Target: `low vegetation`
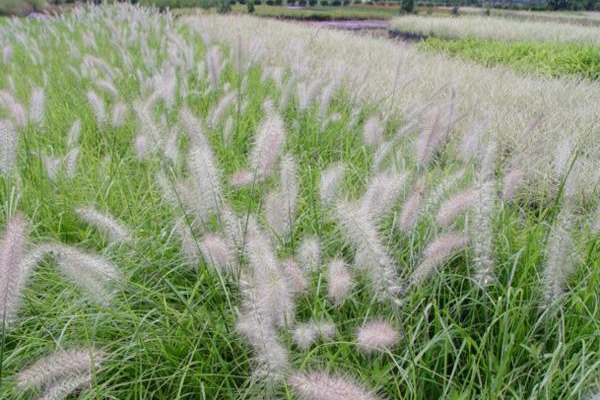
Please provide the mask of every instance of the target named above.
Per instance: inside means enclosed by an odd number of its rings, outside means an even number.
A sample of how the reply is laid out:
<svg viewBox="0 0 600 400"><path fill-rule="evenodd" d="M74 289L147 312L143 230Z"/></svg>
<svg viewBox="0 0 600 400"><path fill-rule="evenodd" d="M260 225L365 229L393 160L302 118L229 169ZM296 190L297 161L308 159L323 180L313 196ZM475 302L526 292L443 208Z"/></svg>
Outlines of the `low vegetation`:
<svg viewBox="0 0 600 400"><path fill-rule="evenodd" d="M254 7L256 16L280 19L309 20L323 21L328 20L364 20L373 19L388 20L399 15L399 7L383 7L375 8L346 6L348 7L308 7L296 9L292 8L277 6L259 5ZM232 6L233 12L246 12L246 6Z"/></svg>
<svg viewBox="0 0 600 400"><path fill-rule="evenodd" d="M490 17L477 17L443 18L412 16L404 16L394 20L391 25L391 29L395 31L420 35L426 37L434 37L448 39L464 39L468 38L523 42L530 41L585 44L589 45L600 46L600 30L592 26L578 26L548 22L511 20L506 18Z"/></svg>
<svg viewBox="0 0 600 400"><path fill-rule="evenodd" d="M38 11L43 11L46 5L46 0L2 0L0 3L0 16L25 16L33 12Z"/></svg>
<svg viewBox="0 0 600 400"><path fill-rule="evenodd" d="M204 15L175 18L171 13L129 5L79 8L64 16L39 20L12 19L0 25L2 49L0 84L0 398L159 399L275 398L308 400L391 399L583 399L600 389L600 209L598 187L600 93L595 82L543 78L486 68L388 41L247 16Z"/></svg>
<svg viewBox="0 0 600 400"><path fill-rule="evenodd" d="M446 40L432 37L420 42L419 48L433 51L441 51L480 63L486 66L508 66L522 72L532 71L551 76L573 75L595 80L600 79L600 47L585 45L542 42L506 42L495 40L484 40L470 39Z"/></svg>

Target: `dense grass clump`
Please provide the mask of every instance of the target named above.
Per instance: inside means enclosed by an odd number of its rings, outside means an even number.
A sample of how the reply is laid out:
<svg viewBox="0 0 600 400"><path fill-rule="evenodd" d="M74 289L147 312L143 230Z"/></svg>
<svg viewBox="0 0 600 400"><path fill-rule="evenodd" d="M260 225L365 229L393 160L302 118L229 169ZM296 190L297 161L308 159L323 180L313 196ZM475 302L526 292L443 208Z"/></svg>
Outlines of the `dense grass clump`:
<svg viewBox="0 0 600 400"><path fill-rule="evenodd" d="M0 16L25 16L35 11L42 11L46 5L46 0L2 0L0 3Z"/></svg>
<svg viewBox="0 0 600 400"><path fill-rule="evenodd" d="M261 17L275 18L279 19L308 20L324 21L333 20L365 20L374 19L387 20L391 19L399 14L399 7L367 7L357 6L335 7L322 6L316 7L304 7L300 9L296 9L279 6L259 5L255 7L254 14ZM244 12L246 8L245 6L233 6L233 12Z"/></svg>
<svg viewBox="0 0 600 400"><path fill-rule="evenodd" d="M595 80L600 78L600 47L585 45L535 42L506 42L495 40L462 39L458 40L447 40L436 38L429 38L420 42L419 46L423 49L434 51L441 51L488 66L507 66L521 72L531 71L551 76L573 75Z"/></svg>
<svg viewBox="0 0 600 400"><path fill-rule="evenodd" d="M0 75L0 308L2 312L0 399L52 398L181 399L278 398L297 399L583 399L598 387L600 298L596 289L600 283L597 202L582 176L573 172L594 153L567 140L553 153L545 182L522 154L479 125L466 126L461 103L455 92L396 114L384 102L369 101L354 82L350 64L313 70L308 62L323 45L313 32L300 30L299 41L308 34L315 48L290 43L285 25L208 16L181 21L150 9L122 6L80 8L65 16L41 21L14 20L0 27L0 39L9 46L2 60L5 74ZM280 27L280 36L241 37L236 30L249 23ZM291 46L281 58L272 38ZM408 87L398 76L396 90Z"/></svg>

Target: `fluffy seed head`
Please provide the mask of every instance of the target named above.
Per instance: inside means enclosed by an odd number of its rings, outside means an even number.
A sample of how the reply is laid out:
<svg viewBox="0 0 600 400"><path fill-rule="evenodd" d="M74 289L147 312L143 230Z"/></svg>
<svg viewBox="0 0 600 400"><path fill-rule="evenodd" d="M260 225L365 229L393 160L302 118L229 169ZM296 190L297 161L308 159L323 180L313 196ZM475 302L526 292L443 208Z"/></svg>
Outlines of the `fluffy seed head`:
<svg viewBox="0 0 600 400"><path fill-rule="evenodd" d="M330 262L328 266L328 297L337 305L341 304L350 294L352 287L352 277L343 260L337 259Z"/></svg>
<svg viewBox="0 0 600 400"><path fill-rule="evenodd" d="M548 308L555 306L557 301L563 296L565 289L567 279L574 269L579 261L579 257L576 250L570 231L571 229L573 216L570 209L563 207L556 218L556 220L549 233L546 249L545 260L545 265L542 278L542 286L544 297L543 307Z"/></svg>
<svg viewBox="0 0 600 400"><path fill-rule="evenodd" d="M391 211L403 188L408 175L407 173L395 172L381 172L371 178L368 183L367 188L361 199L361 212L372 217L377 222L384 216Z"/></svg>
<svg viewBox="0 0 600 400"><path fill-rule="evenodd" d="M132 240L127 229L110 214L101 212L90 206L80 207L75 210L76 214L86 223L95 227L110 238L111 241L115 243L131 243Z"/></svg>
<svg viewBox="0 0 600 400"><path fill-rule="evenodd" d="M314 325L310 323L303 323L295 326L292 334L294 341L299 348L303 350L307 350L317 341L318 337L318 333Z"/></svg>
<svg viewBox="0 0 600 400"><path fill-rule="evenodd" d="M291 290L295 294L300 294L305 292L308 287L308 282L304 274L304 271L300 268L295 260L292 259L282 260L281 264L283 265L283 271L286 277Z"/></svg>
<svg viewBox="0 0 600 400"><path fill-rule="evenodd" d="M230 184L235 187L241 187L246 186L250 184L254 181L255 181L255 175L251 172L247 170L242 170L233 174L230 181Z"/></svg>
<svg viewBox="0 0 600 400"><path fill-rule="evenodd" d="M340 184L344 177L345 173L345 168L343 163L334 163L323 170L320 180L320 200L325 205L329 205L335 202L338 196L338 192Z"/></svg>
<svg viewBox="0 0 600 400"><path fill-rule="evenodd" d="M236 261L235 254L224 239L218 235L210 234L205 235L200 243L200 249L206 260L216 267L218 269L224 271L230 271L235 269Z"/></svg>
<svg viewBox="0 0 600 400"><path fill-rule="evenodd" d="M316 237L306 236L302 241L298 249L297 253L297 258L300 264L305 271L310 272L316 271L320 268L321 262L321 251L319 241Z"/></svg>
<svg viewBox="0 0 600 400"><path fill-rule="evenodd" d="M71 377L60 380L45 389L38 400L62 400L68 397L72 393L77 390L79 390L91 384L92 378L91 374L84 374L80 376Z"/></svg>
<svg viewBox="0 0 600 400"><path fill-rule="evenodd" d="M54 354L40 359L24 370L17 375L17 386L20 390L24 390L28 388L34 388L49 387L63 379L80 377L88 374L100 364L106 357L104 353L97 350L84 348L82 349L61 350Z"/></svg>
<svg viewBox="0 0 600 400"><path fill-rule="evenodd" d="M524 173L521 169L517 168L513 168L504 176L502 194L502 198L505 202L513 199L518 189L523 182L524 178Z"/></svg>
<svg viewBox="0 0 600 400"><path fill-rule="evenodd" d="M380 145L383 141L383 136L384 130L380 120L378 116L371 116L366 122L364 126L363 133L363 138L366 144L374 147Z"/></svg>
<svg viewBox="0 0 600 400"><path fill-rule="evenodd" d="M27 123L27 118L26 113L22 105L13 97L11 93L5 90L0 90L0 105L4 105L4 106L9 112L16 126L21 127L25 126Z"/></svg>
<svg viewBox="0 0 600 400"><path fill-rule="evenodd" d="M16 168L18 144L18 137L13 125L9 120L0 120L0 175L11 172Z"/></svg>
<svg viewBox="0 0 600 400"><path fill-rule="evenodd" d="M81 132L81 122L78 118L78 120L74 121L68 133L67 138L67 146L68 148L72 148L76 146L78 144Z"/></svg>
<svg viewBox="0 0 600 400"><path fill-rule="evenodd" d="M476 199L476 192L471 188L470 188L453 196L441 205L441 206L436 217L436 221L439 226L445 227L452 223L460 214L468 210L474 203Z"/></svg>
<svg viewBox="0 0 600 400"><path fill-rule="evenodd" d="M444 110L439 107L434 117L426 128L416 140L416 150L415 159L417 166L422 167L428 164L435 155L446 138L447 136L447 132L444 128L442 121L444 114Z"/></svg>
<svg viewBox="0 0 600 400"><path fill-rule="evenodd" d="M397 331L391 323L384 321L372 321L366 323L357 330L357 343L361 350L366 353L370 353L379 351L390 350L395 346L399 339L399 335Z"/></svg>
<svg viewBox="0 0 600 400"><path fill-rule="evenodd" d="M42 126L44 122L45 118L45 94L42 88L37 87L33 89L30 100L30 122L38 126Z"/></svg>
<svg viewBox="0 0 600 400"><path fill-rule="evenodd" d="M5 233L0 242L0 318L2 318L0 324L11 323L17 315L20 308L21 300L21 295L32 266L30 263L25 262L24 255L26 240L27 221L23 215L18 213L8 222Z"/></svg>
<svg viewBox="0 0 600 400"><path fill-rule="evenodd" d="M113 291L112 284L120 279L121 275L120 271L108 260L99 255L87 253L73 247L60 244L45 244L37 247L35 252L40 255L36 258L41 258L43 254L49 254L53 256L61 273L82 289L85 294L98 303L105 305L109 303L113 296Z"/></svg>
<svg viewBox="0 0 600 400"><path fill-rule="evenodd" d="M104 100L93 91L87 91L87 98L89 103L96 118L97 123L99 127L105 127L107 120Z"/></svg>
<svg viewBox="0 0 600 400"><path fill-rule="evenodd" d="M111 120L112 126L116 128L120 128L124 123L126 116L127 118L128 109L127 105L121 102L115 104L112 110L111 116Z"/></svg>
<svg viewBox="0 0 600 400"><path fill-rule="evenodd" d="M422 261L414 270L410 277L409 287L413 287L420 284L434 273L435 269L457 251L464 248L468 242L468 238L464 235L460 233L449 233L439 237L439 238L427 245L423 253Z"/></svg>
<svg viewBox="0 0 600 400"><path fill-rule="evenodd" d="M266 118L259 127L255 138L255 142L250 157L252 171L255 171L258 178L263 179L271 175L273 171L280 153L285 137L284 124L283 119L273 110L269 110Z"/></svg>
<svg viewBox="0 0 600 400"><path fill-rule="evenodd" d="M369 390L360 385L349 378L338 375L334 375L324 372L306 372L302 373L298 372L291 375L288 382L300 400L377 400L380 398Z"/></svg>
<svg viewBox="0 0 600 400"><path fill-rule="evenodd" d="M399 225L400 229L406 232L412 230L415 226L419 217L422 208L425 190L425 179L421 178L416 182L410 195L404 204L399 220Z"/></svg>

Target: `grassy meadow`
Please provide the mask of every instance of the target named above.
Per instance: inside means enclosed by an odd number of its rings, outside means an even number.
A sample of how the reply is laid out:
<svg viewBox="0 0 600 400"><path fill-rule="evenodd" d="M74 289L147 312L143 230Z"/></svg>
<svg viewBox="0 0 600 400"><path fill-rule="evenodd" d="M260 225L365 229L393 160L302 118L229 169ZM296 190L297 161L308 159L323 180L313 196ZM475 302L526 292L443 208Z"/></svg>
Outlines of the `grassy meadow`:
<svg viewBox="0 0 600 400"><path fill-rule="evenodd" d="M405 43L241 15L202 14L178 17L141 6L81 6L54 18L0 20L0 309L3 317L0 344L0 399L298 399L302 400L437 399L596 399L600 392L600 123L600 89L594 80L550 77L479 65Z"/></svg>
<svg viewBox="0 0 600 400"><path fill-rule="evenodd" d="M550 19L522 21L499 16L495 17L473 16L454 18L442 18L409 16L393 19L390 28L392 35L411 35L423 39L419 44L421 48L431 51L440 51L490 67L497 66L508 66L520 72L533 72L550 76L570 76L595 80L599 78L600 56L600 31L597 27L578 24L560 23Z"/></svg>

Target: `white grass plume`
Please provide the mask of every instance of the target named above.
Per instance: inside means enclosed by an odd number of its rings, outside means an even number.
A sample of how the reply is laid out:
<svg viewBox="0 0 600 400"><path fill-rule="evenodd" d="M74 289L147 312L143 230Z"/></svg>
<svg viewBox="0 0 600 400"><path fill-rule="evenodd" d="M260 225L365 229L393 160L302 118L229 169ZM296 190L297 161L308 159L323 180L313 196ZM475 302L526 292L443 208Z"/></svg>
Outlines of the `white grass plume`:
<svg viewBox="0 0 600 400"><path fill-rule="evenodd" d="M443 129L442 125L443 111L440 107L436 112L435 116L426 128L417 139L415 151L415 159L417 166L424 167L433 157L443 139Z"/></svg>
<svg viewBox="0 0 600 400"><path fill-rule="evenodd" d="M285 129L283 119L273 110L272 105L267 107L267 118L262 122L257 131L253 148L250 156L251 168L255 173L259 180L269 177L273 171L280 154L285 138Z"/></svg>
<svg viewBox="0 0 600 400"><path fill-rule="evenodd" d="M384 136L383 138L384 129L378 116L371 116L365 123L363 130L363 139L367 145L374 147L379 146L383 142Z"/></svg>
<svg viewBox="0 0 600 400"><path fill-rule="evenodd" d="M301 243L297 250L297 258L301 266L305 271L310 272L318 271L320 269L321 261L321 250L319 241L317 237L313 236L307 236L303 238Z"/></svg>
<svg viewBox="0 0 600 400"><path fill-rule="evenodd" d="M339 375L335 375L324 372L316 371L312 372L298 372L291 375L288 381L294 392L300 400L377 400L381 399L369 390L360 385L350 378Z"/></svg>
<svg viewBox="0 0 600 400"><path fill-rule="evenodd" d="M523 170L519 168L512 168L504 177L503 181L502 196L502 200L507 201L512 200L515 196L517 191L523 182L525 177Z"/></svg>
<svg viewBox="0 0 600 400"><path fill-rule="evenodd" d="M18 144L19 140L18 135L12 123L7 120L0 120L0 175L14 171L16 169Z"/></svg>
<svg viewBox="0 0 600 400"><path fill-rule="evenodd" d="M52 255L56 262L60 272L75 284L81 288L84 293L99 304L107 305L113 297L114 289L111 287L113 283L119 281L121 277L120 271L108 260L96 254L87 253L73 247L60 244L44 244L37 247L35 251L39 254L48 254Z"/></svg>
<svg viewBox="0 0 600 400"><path fill-rule="evenodd" d="M221 98L213 110L211 114L210 121L210 126L213 128L217 126L220 122L223 116L227 111L235 102L237 97L237 91L233 91L228 93Z"/></svg>
<svg viewBox="0 0 600 400"><path fill-rule="evenodd" d="M400 336L396 328L390 323L386 321L369 321L361 326L357 331L356 335L357 343L361 351L368 354L380 351L391 350L397 343L400 337Z"/></svg>
<svg viewBox="0 0 600 400"><path fill-rule="evenodd" d="M193 268L197 269L201 258L200 247L193 234L193 230L184 217L175 224L174 231L180 241L181 249L185 258L187 266Z"/></svg>
<svg viewBox="0 0 600 400"><path fill-rule="evenodd" d="M62 162L62 160L58 157L51 156L44 154L42 156L42 162L45 171L48 177L52 181L56 181Z"/></svg>
<svg viewBox="0 0 600 400"><path fill-rule="evenodd" d="M239 332L253 349L254 356L253 361L255 365L254 377L266 382L269 387L278 385L282 382L289 367L288 352L278 337L276 328L277 324L269 310L265 309L265 293L262 289L257 287L257 278L243 274L240 278L240 290L243 296L242 307L242 312L239 316L236 327Z"/></svg>
<svg viewBox="0 0 600 400"><path fill-rule="evenodd" d="M200 220L205 221L213 213L220 209L222 202L221 173L211 147L205 139L192 144L189 153L188 162L192 178L193 184L190 188L196 198L195 205L196 215Z"/></svg>
<svg viewBox="0 0 600 400"><path fill-rule="evenodd" d="M322 171L320 180L319 193L321 202L325 205L331 205L337 200L340 184L344 177L345 173L345 167L343 163L339 162L330 165Z"/></svg>
<svg viewBox="0 0 600 400"><path fill-rule="evenodd" d="M81 133L81 120L77 119L73 123L67 135L67 139L66 143L68 148L70 149L78 145Z"/></svg>
<svg viewBox="0 0 600 400"><path fill-rule="evenodd" d="M174 165L178 165L179 155L179 135L177 129L173 127L169 132L163 139L163 150L164 154Z"/></svg>
<svg viewBox="0 0 600 400"><path fill-rule="evenodd" d="M37 87L33 89L30 99L30 109L29 114L30 122L39 127L42 126L45 120L45 96L44 89Z"/></svg>
<svg viewBox="0 0 600 400"><path fill-rule="evenodd" d="M131 243L132 239L127 228L123 224L108 213L104 213L91 206L83 206L85 207L80 207L75 210L76 214L85 222L90 225L95 227L107 236L114 243Z"/></svg>
<svg viewBox="0 0 600 400"><path fill-rule="evenodd" d="M291 234L292 224L295 219L296 207L298 192L298 187L297 168L294 157L290 155L286 155L281 159L280 176L280 188L270 193L265 200L264 206L264 212L267 222L277 235L284 237Z"/></svg>
<svg viewBox="0 0 600 400"><path fill-rule="evenodd" d="M220 78L224 65L222 60L222 56L220 50L216 47L211 47L206 53L206 62L208 66L209 75L210 79L210 86L211 90L215 91L219 89L220 83Z"/></svg>
<svg viewBox="0 0 600 400"><path fill-rule="evenodd" d="M352 277L345 263L342 259L333 259L328 265L328 296L333 302L335 304L339 306L348 298L351 293L352 287L353 286Z"/></svg>
<svg viewBox="0 0 600 400"><path fill-rule="evenodd" d="M253 362L255 366L253 376L265 382L270 387L274 387L282 383L286 374L290 368L289 361L289 353L278 337L276 330L265 321L258 313L251 311L240 315L236 327L238 331L252 348L254 353ZM252 304L251 298L247 303Z"/></svg>
<svg viewBox="0 0 600 400"><path fill-rule="evenodd" d="M99 367L100 363L107 357L104 353L98 350L87 348L76 348L78 349L61 350L52 355L41 358L24 370L19 373L16 378L17 386L20 390L24 390L28 388L50 388L55 384L69 378L75 378L89 375L91 371Z"/></svg>
<svg viewBox="0 0 600 400"><path fill-rule="evenodd" d="M387 171L376 174L369 179L366 190L361 199L360 212L371 216L375 221L379 221L380 219L391 211L401 193L409 173L401 172L395 172Z"/></svg>
<svg viewBox="0 0 600 400"><path fill-rule="evenodd" d="M415 227L423 207L423 203L425 194L425 178L421 177L414 185L411 193L404 203L398 222L398 225L401 230L406 232L410 231Z"/></svg>
<svg viewBox="0 0 600 400"><path fill-rule="evenodd" d="M88 102L93 111L96 118L96 122L101 129L106 126L107 119L106 114L106 105L104 104L104 100L98 94L92 90L87 92L87 96Z"/></svg>
<svg viewBox="0 0 600 400"><path fill-rule="evenodd" d="M28 223L25 217L18 212L8 223L4 234L0 242L0 315L2 318L2 326L11 323L16 317L20 308L21 300L21 295L31 270L32 264L25 262L25 249Z"/></svg>
<svg viewBox="0 0 600 400"><path fill-rule="evenodd" d="M107 79L103 79L96 81L96 86L100 89L104 90L106 92L111 96L116 99L120 98L119 97L119 93L117 89L112 81Z"/></svg>
<svg viewBox="0 0 600 400"><path fill-rule="evenodd" d="M45 390L37 400L65 400L70 394L87 386L90 386L93 377L89 374L85 374L83 375L70 378L65 378L57 382Z"/></svg>
<svg viewBox="0 0 600 400"><path fill-rule="evenodd" d="M206 234L202 239L199 244L201 251L204 256L205 260L221 271L234 271L237 269L237 265L235 253L230 247L224 238L215 234Z"/></svg>
<svg viewBox="0 0 600 400"><path fill-rule="evenodd" d="M468 243L468 239L463 233L452 232L443 235L427 245L423 253L422 259L420 263L413 271L410 277L408 287L404 289L406 290L419 285L434 274L437 268L447 260L456 252L464 248Z"/></svg>
<svg viewBox="0 0 600 400"><path fill-rule="evenodd" d="M495 160L496 152L495 145L491 144L485 151L485 154L481 163L476 180L475 202L473 207L471 225L469 229L473 245L475 274L474 278L478 286L484 288L493 283L496 279L494 271L493 242L494 236L493 219L496 213L496 202L497 198L495 184Z"/></svg>
<svg viewBox="0 0 600 400"><path fill-rule="evenodd" d="M304 273L303 269L301 269L296 261L292 259L288 259L281 261L283 268L283 273L287 280L290 289L294 295L301 294L307 291L308 285L308 281Z"/></svg>
<svg viewBox="0 0 600 400"><path fill-rule="evenodd" d="M259 310L260 315L270 320L275 327L285 326L293 318L295 307L292 290L290 288L286 278L275 255L270 242L268 238L255 221L251 220L248 224L247 253L249 261L253 274L253 283L255 286L255 303L253 307Z"/></svg>
<svg viewBox="0 0 600 400"><path fill-rule="evenodd" d="M473 188L469 188L456 194L447 200L441 205L436 217L437 224L441 227L446 227L456 220L459 215L470 209L477 199L477 193Z"/></svg>
<svg viewBox="0 0 600 400"><path fill-rule="evenodd" d="M292 336L295 343L301 350L307 350L317 341L318 337L318 333L313 324L309 323L302 323L295 326L292 332Z"/></svg>
<svg viewBox="0 0 600 400"><path fill-rule="evenodd" d="M0 105L4 105L4 106L8 111L13 120L14 124L19 127L24 127L28 122L26 113L23 107L14 97L11 93L5 90L0 90Z"/></svg>
<svg viewBox="0 0 600 400"><path fill-rule="evenodd" d="M197 118L194 115L188 108L184 108L180 113L179 121L191 140L201 146L209 146L208 140L205 135L203 129L202 122Z"/></svg>
<svg viewBox="0 0 600 400"><path fill-rule="evenodd" d="M67 153L64 160L64 165L65 171L67 178L72 179L75 177L78 163L79 159L80 149L79 147L72 147Z"/></svg>
<svg viewBox="0 0 600 400"><path fill-rule="evenodd" d="M384 161L390 153L394 146L394 141L385 141L378 145L378 146L374 154L373 153L372 168L371 166L372 171L379 171L381 168Z"/></svg>
<svg viewBox="0 0 600 400"><path fill-rule="evenodd" d="M111 116L111 123L114 128L118 128L122 127L124 123L128 113L128 107L125 103L119 102L114 105L112 109Z"/></svg>
<svg viewBox="0 0 600 400"><path fill-rule="evenodd" d="M568 205L564 205L551 228L546 245L545 258L545 264L542 279L542 287L544 296L543 307L548 308L555 306L557 301L563 296L567 279L574 270L579 260L571 234L572 220L574 217Z"/></svg>
<svg viewBox="0 0 600 400"><path fill-rule="evenodd" d="M337 218L345 235L351 244L356 247L355 264L366 272L371 280L374 292L379 300L390 299L395 299L397 294L400 290L396 268L393 259L388 253L380 238L375 224L370 215L365 213L355 204L351 204L344 201L337 201L335 210Z"/></svg>
<svg viewBox="0 0 600 400"><path fill-rule="evenodd" d="M312 321L305 323L300 323L295 326L292 331L292 336L297 346L303 350L308 350L319 338L326 339L331 339L335 334L335 325L325 321Z"/></svg>

